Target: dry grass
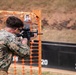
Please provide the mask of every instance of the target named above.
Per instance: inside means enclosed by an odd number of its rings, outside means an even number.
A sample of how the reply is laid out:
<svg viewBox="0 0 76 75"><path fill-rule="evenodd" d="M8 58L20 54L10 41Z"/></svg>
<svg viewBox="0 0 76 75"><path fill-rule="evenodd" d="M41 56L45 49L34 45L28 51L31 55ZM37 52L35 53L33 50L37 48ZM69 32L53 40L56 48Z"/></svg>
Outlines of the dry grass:
<svg viewBox="0 0 76 75"><path fill-rule="evenodd" d="M71 18L71 19L75 19L76 17L75 13L76 9L76 0L9 0L11 1L7 0L1 0L0 3L0 10L11 10L15 11L13 10L20 11L29 11L39 9L43 10L42 11L42 19L46 18L45 19L49 21L47 23L50 25L55 22L59 22L58 23L62 21L67 20ZM66 42L71 42L76 43L76 41L75 34L76 36L75 32L76 32L75 30L64 30L60 31L55 29L56 30L52 30L48 27L49 28L44 28L43 31L44 35L43 33L42 40L51 41ZM75 15L72 15L73 14ZM45 37L46 36L48 37Z"/></svg>
<svg viewBox="0 0 76 75"><path fill-rule="evenodd" d="M76 43L76 36L75 38L76 34L76 30L65 30L67 29L63 30L59 31L60 30L51 30L47 29L45 30L44 28L43 33L42 40L56 42L61 42L72 43ZM47 37L44 37L45 36Z"/></svg>
<svg viewBox="0 0 76 75"><path fill-rule="evenodd" d="M53 11L64 11L71 10L75 8L76 8L76 1L74 0L15 0L17 1L13 0L8 1L10 0L1 0L0 3L0 9L5 10L3 9L8 10L17 10L23 11L37 9L42 9L43 12L47 12L45 13L47 14ZM18 9L18 8L19 8L20 9Z"/></svg>
<svg viewBox="0 0 76 75"><path fill-rule="evenodd" d="M42 75L75 75L76 73L71 71L60 70L56 69L42 68ZM25 65L25 69L24 70L25 74L22 73L22 65L16 64L16 75L39 75L38 72L38 67L36 67L32 66L32 74L30 74L30 69L31 71L30 66ZM15 71L14 66L13 63L9 69L9 74L7 75L15 75L15 74L14 71L15 73L14 69Z"/></svg>

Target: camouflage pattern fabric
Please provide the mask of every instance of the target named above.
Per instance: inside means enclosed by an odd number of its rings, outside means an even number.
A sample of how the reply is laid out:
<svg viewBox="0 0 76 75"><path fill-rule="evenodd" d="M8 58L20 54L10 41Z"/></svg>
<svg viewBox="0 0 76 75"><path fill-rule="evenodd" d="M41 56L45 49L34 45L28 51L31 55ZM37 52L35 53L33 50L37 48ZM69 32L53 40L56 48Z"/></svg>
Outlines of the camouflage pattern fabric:
<svg viewBox="0 0 76 75"><path fill-rule="evenodd" d="M15 53L20 56L23 57L30 54L29 51L30 53L29 49L30 50L28 46L25 44L26 45L22 45L21 40L20 42L21 39L15 36L15 35L4 30L0 30L0 67L1 71L2 69L6 71L8 71L8 69L11 63L13 57L13 53Z"/></svg>

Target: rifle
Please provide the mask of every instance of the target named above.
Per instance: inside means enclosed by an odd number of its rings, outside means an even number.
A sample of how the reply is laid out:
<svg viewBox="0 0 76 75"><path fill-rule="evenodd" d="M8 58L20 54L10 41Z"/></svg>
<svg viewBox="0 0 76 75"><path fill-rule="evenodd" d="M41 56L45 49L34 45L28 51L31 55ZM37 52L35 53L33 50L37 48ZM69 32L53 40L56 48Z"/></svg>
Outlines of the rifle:
<svg viewBox="0 0 76 75"><path fill-rule="evenodd" d="M36 32L31 32L29 28L26 29L25 27L24 29L22 29L20 34L17 34L17 38L18 37L22 36L23 38L27 38L29 41L31 37L34 37L34 33L36 33L38 35L42 35L42 33L38 33L38 29Z"/></svg>

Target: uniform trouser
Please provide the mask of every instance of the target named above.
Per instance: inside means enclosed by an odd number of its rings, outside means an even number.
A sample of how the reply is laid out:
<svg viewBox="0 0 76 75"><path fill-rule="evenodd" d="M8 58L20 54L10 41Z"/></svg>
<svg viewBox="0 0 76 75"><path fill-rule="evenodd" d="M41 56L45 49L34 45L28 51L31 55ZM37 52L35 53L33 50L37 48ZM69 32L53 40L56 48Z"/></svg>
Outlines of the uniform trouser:
<svg viewBox="0 0 76 75"><path fill-rule="evenodd" d="M0 70L0 75L8 75L6 71Z"/></svg>

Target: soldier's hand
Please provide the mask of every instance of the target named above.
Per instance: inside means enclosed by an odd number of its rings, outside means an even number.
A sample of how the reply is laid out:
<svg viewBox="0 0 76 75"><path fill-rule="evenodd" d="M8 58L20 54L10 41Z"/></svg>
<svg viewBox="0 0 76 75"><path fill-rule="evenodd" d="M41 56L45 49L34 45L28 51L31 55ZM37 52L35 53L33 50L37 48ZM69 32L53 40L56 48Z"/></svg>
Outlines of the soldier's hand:
<svg viewBox="0 0 76 75"><path fill-rule="evenodd" d="M22 44L27 44L28 41L27 38L23 38L22 40Z"/></svg>

